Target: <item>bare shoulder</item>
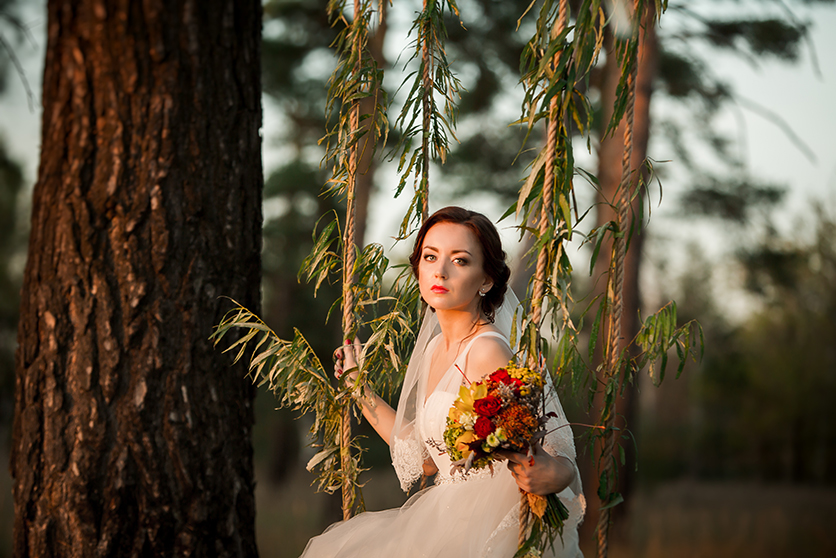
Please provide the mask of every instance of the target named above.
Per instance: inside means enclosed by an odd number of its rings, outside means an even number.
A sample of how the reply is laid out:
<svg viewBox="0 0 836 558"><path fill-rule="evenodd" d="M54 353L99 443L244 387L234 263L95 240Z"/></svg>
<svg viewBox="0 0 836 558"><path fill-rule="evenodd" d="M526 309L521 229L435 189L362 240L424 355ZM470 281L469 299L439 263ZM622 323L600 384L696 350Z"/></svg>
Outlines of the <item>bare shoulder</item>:
<svg viewBox="0 0 836 558"><path fill-rule="evenodd" d="M491 335L489 336L485 335L477 338L474 342L467 356L466 367L465 374L470 381L478 381L491 373L497 369L507 365L510 360L513 356L506 341L496 336Z"/></svg>

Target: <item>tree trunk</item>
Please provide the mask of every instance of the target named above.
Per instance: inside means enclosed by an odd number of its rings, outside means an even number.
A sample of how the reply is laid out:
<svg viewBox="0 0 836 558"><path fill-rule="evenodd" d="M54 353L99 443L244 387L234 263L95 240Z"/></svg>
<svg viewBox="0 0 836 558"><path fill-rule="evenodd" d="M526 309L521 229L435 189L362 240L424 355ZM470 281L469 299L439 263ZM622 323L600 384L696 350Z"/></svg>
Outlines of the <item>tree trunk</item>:
<svg viewBox="0 0 836 558"><path fill-rule="evenodd" d="M378 164L375 149L379 139L374 131L370 126L372 119L367 119L360 124L365 133L358 143L359 153L355 189L355 238L357 246L362 249L365 244L365 239L368 221L368 211L370 200L374 185L375 174ZM381 2L380 7L382 11L379 24L369 39L368 48L369 52L381 69L385 69L387 64L384 54L385 39L388 27L386 18L387 8L387 2ZM372 114L375 109L375 104L381 101L373 96L360 100L360 114Z"/></svg>
<svg viewBox="0 0 836 558"><path fill-rule="evenodd" d="M638 179L638 173L647 178L640 167L646 158L650 129L650 104L654 80L657 72L658 48L652 9L645 16L638 58L638 67L636 80L631 165L634 181ZM638 316L640 305L639 273L642 256L643 238L641 228L642 206L645 200L643 190L632 201L631 216L635 220L625 259L620 349L634 338L640 327ZM598 144L598 177L600 188L597 197L597 226L601 226L617 217L609 203L614 203L622 172L622 160L625 123L623 119L617 130ZM602 122L606 125L611 117L621 70L614 54L611 33L606 31L608 46L601 90ZM594 274L596 292L606 296L606 274L609 268L612 243L609 237L602 245ZM626 495L630 490L635 453L631 441L621 444L627 454L627 466L620 469L620 491ZM617 399L617 413L632 424L634 416L633 387L628 385L622 398ZM597 506L591 504L581 529L582 540L590 540L598 520ZM598 487L598 472L589 460L585 460L586 494L596 494ZM602 403L600 395L595 400L593 417L599 417ZM601 362L601 349L596 352L597 363ZM628 235L631 223L625 223Z"/></svg>
<svg viewBox="0 0 836 558"><path fill-rule="evenodd" d="M34 191L31 234L21 305L11 466L15 507L14 556L255 556L253 475L251 439L253 389L242 366L229 368L230 358L213 350L207 338L229 304L219 297L226 294L257 311L259 303L262 170L260 152L260 3L255 0L146 0L138 2L50 0L48 7L48 40L43 85L42 149L38 181Z"/></svg>

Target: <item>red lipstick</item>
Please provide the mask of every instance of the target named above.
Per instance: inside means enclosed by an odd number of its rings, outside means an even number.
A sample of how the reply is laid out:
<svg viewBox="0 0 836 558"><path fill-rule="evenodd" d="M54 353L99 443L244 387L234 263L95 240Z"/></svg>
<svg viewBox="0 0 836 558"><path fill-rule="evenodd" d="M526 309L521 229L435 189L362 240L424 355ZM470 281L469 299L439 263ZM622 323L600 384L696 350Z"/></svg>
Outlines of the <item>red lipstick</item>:
<svg viewBox="0 0 836 558"><path fill-rule="evenodd" d="M432 292L441 294L449 292L445 287L438 285L434 285L430 288Z"/></svg>

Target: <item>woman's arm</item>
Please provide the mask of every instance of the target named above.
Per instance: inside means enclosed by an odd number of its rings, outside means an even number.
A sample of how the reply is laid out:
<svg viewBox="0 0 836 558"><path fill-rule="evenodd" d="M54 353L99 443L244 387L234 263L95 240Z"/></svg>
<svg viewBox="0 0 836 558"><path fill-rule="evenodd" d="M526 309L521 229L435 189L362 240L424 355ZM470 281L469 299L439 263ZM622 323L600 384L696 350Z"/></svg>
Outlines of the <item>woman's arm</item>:
<svg viewBox="0 0 836 558"><path fill-rule="evenodd" d="M388 403L375 393L369 387L365 387L362 396L357 399L361 405L363 415L369 423L386 443L389 444L394 424L396 413ZM358 377L358 369L356 356L361 350L359 339L355 339L353 346L348 342L334 352L335 368L335 377L340 378L344 373L348 373L347 383L352 386Z"/></svg>

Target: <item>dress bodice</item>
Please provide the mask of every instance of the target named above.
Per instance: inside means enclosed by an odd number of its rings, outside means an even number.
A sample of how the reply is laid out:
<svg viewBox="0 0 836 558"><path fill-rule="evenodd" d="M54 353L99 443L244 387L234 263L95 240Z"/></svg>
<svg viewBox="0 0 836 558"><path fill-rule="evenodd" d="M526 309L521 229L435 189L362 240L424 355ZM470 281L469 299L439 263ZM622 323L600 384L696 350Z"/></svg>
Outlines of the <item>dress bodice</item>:
<svg viewBox="0 0 836 558"><path fill-rule="evenodd" d="M440 479L449 477L452 464L448 454L444 452L443 435L446 425L446 418L456 398L457 394L444 391L435 391L428 399L419 420L419 427L422 438L430 455L439 471Z"/></svg>
<svg viewBox="0 0 836 558"><path fill-rule="evenodd" d="M443 436L449 411L458 395L460 386L465 382L464 372L468 354L475 341L480 338L488 336L497 337L507 344L507 339L499 333L491 331L486 331L474 337L444 374L431 394L425 397L428 370L423 370L424 376L422 380L423 387L419 392L419 401L425 401L418 413L417 422L421 439L439 471L436 480L436 484L447 482L461 477L460 473L451 478L451 461L444 449ZM472 471L468 477L482 476L482 473L490 474L489 469L482 471ZM440 341L440 335L430 342L429 349L434 349L436 344ZM493 371L485 371L486 375Z"/></svg>

